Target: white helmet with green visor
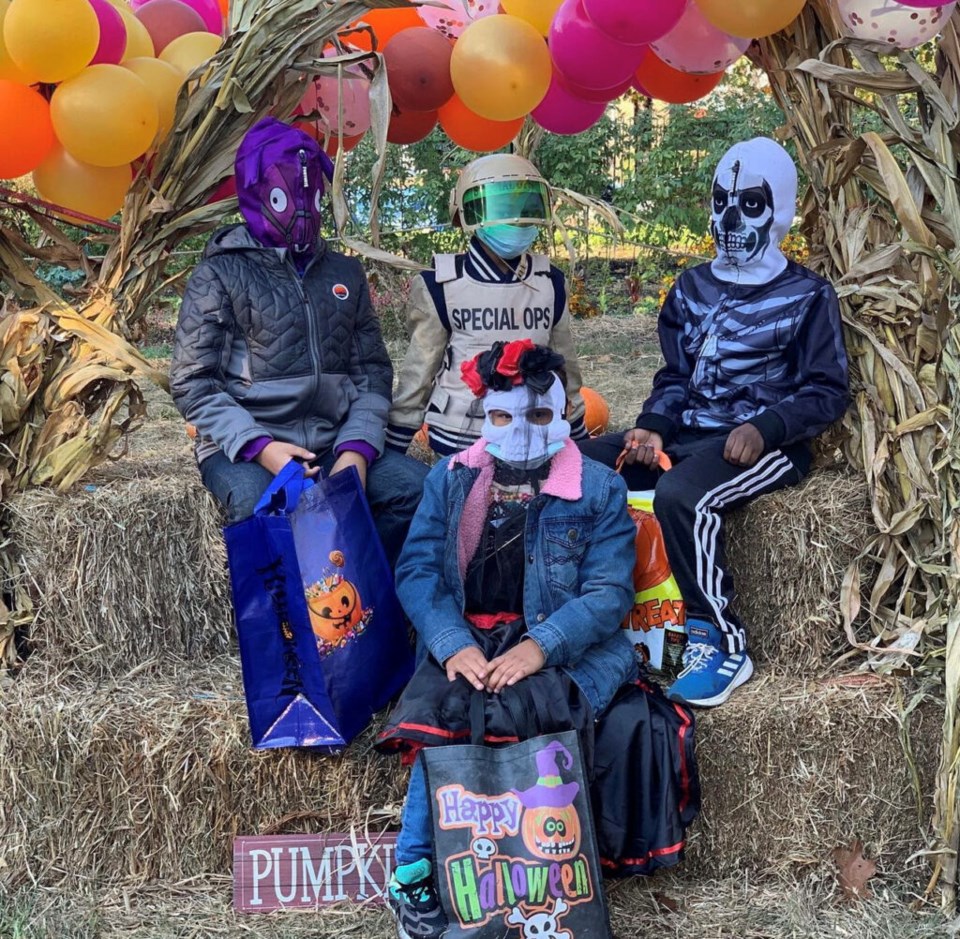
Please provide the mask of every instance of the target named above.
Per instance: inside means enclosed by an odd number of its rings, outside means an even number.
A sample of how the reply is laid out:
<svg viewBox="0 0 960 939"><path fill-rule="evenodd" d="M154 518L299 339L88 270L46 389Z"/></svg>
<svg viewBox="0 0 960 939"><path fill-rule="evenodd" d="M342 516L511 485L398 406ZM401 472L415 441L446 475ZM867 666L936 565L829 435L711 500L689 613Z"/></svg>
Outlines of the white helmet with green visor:
<svg viewBox="0 0 960 939"><path fill-rule="evenodd" d="M542 226L549 223L551 202L549 186L533 164L519 156L507 154L493 154L476 159L465 167L451 196L451 215L466 233L475 233L495 254L508 259L518 257L532 246Z"/></svg>

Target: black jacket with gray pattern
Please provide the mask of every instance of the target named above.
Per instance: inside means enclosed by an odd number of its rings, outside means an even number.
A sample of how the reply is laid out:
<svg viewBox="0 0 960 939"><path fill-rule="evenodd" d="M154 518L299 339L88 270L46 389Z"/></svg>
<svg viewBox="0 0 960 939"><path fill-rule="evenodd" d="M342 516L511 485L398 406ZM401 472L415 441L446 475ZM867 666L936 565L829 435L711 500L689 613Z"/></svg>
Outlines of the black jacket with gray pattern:
<svg viewBox="0 0 960 939"><path fill-rule="evenodd" d="M170 377L173 399L180 413L197 428L197 458L200 462L220 449L235 462L246 444L262 436L300 445L319 455L347 441L364 441L381 453L392 390L393 371L370 300L366 277L359 261L330 250L324 243L301 279L285 251L261 246L242 224L215 232L187 285L177 326Z"/></svg>

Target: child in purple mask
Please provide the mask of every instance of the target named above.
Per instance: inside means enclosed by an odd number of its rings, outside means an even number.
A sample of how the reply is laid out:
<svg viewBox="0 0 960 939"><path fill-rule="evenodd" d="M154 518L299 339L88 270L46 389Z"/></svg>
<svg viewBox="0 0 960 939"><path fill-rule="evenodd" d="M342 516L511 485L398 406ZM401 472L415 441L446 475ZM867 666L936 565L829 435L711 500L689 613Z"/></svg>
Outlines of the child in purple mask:
<svg viewBox="0 0 960 939"><path fill-rule="evenodd" d="M239 207L245 223L224 228L211 237L203 258L188 282L178 321L170 376L173 399L184 418L197 427L196 454L204 484L224 506L230 523L249 516L274 475L292 458L306 463L308 476L357 467L389 558L398 556L428 468L414 460L384 451L385 426L391 400L393 374L360 262L330 249L320 235L325 180L333 178L331 161L311 137L273 118L265 118L248 131L235 157Z"/></svg>

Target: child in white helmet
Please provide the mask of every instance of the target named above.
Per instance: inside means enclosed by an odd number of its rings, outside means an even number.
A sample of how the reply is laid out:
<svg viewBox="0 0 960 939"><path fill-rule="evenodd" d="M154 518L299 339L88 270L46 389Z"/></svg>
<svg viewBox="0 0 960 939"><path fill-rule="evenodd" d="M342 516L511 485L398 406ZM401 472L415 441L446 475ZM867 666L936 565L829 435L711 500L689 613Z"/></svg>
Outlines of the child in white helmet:
<svg viewBox="0 0 960 939"><path fill-rule="evenodd" d="M471 238L465 253L435 255L433 268L414 278L407 316L410 344L400 374L387 429L387 447L403 453L424 422L428 423L430 447L443 456L469 448L479 437L484 418L481 408L460 379L460 366L497 341L508 342L526 338L561 353L567 364L566 392L573 440L586 439L580 370L570 329L565 278L545 255L529 252L542 227L550 221L550 190L535 165L517 155L495 154L474 159L462 172L450 199L451 217Z"/></svg>

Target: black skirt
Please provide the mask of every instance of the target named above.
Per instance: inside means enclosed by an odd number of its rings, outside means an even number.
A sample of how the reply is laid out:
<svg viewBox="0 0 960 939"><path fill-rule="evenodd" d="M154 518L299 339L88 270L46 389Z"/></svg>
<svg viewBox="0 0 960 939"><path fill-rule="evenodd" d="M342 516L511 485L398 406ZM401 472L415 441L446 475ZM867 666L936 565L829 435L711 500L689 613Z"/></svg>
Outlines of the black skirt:
<svg viewBox="0 0 960 939"><path fill-rule="evenodd" d="M699 813L700 795L694 744L694 718L688 708L667 700L655 684L642 680L621 688L598 722L594 722L590 702L561 668L547 667L497 694L483 693L485 742L494 745L514 743L538 734L578 730L588 774L601 863L608 876L647 874L679 864L683 857L686 828ZM378 749L403 752L410 762L421 747L471 742L471 706L478 693L462 676L450 683L443 668L430 656L420 664L378 740ZM473 637L489 661L521 640L527 631L522 618L485 630L470 626Z"/></svg>

